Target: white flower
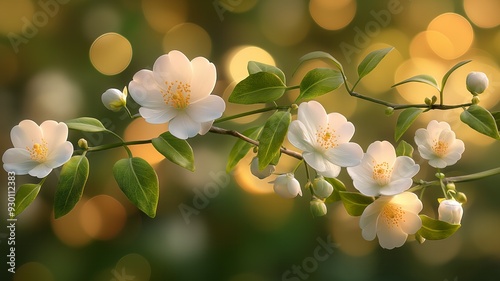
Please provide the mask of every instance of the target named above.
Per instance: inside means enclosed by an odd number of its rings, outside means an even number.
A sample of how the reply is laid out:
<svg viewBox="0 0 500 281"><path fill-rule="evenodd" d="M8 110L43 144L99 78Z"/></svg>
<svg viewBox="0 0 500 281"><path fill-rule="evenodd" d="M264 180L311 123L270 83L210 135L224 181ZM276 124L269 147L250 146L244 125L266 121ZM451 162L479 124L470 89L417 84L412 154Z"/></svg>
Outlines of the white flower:
<svg viewBox="0 0 500 281"><path fill-rule="evenodd" d="M481 72L471 72L467 75L466 80L466 86L469 91L474 94L479 94L483 93L486 88L488 87L489 83L489 81L485 73Z"/></svg>
<svg viewBox="0 0 500 281"><path fill-rule="evenodd" d="M463 216L463 211L462 204L453 199L449 199L447 200L443 200L440 204L438 208L439 220L447 222L451 224L460 224L462 216Z"/></svg>
<svg viewBox="0 0 500 281"><path fill-rule="evenodd" d="M382 196L366 207L361 216L360 223L363 238L370 241L378 237L378 241L382 248L391 249L402 246L405 242L409 234L414 234L421 228L422 224L421 220L418 214L423 208L422 203L414 193L409 192L405 192L400 194L392 196Z"/></svg>
<svg viewBox="0 0 500 281"><path fill-rule="evenodd" d="M420 168L410 157L404 156L396 157L396 153L392 144L386 141L377 141L369 145L366 153L363 158L360 165L353 167L348 167L347 170L353 181L355 188L364 194L368 196L391 195L395 195L405 191L410 188L413 182L412 177L416 175Z"/></svg>
<svg viewBox="0 0 500 281"><path fill-rule="evenodd" d="M300 183L294 178L294 174L290 173L287 174L279 175L276 179L275 178L273 190L274 188L275 193L284 198L288 199L296 197L298 195L302 196L302 192L301 190Z"/></svg>
<svg viewBox="0 0 500 281"><path fill-rule="evenodd" d="M150 123L157 124L168 122L169 131L177 138L184 139L208 132L214 120L220 117L225 109L225 104L222 98L211 94L216 82L216 67L206 59L202 57L195 58L191 61L182 53L178 51L172 51L159 57L155 62L152 70L141 70L134 75L133 80L129 84L130 95L141 107L138 112Z"/></svg>
<svg viewBox="0 0 500 281"><path fill-rule="evenodd" d="M430 165L436 168L444 168L447 166L455 164L460 158L465 149L463 141L457 139L449 124L445 122L439 122L433 120L428 124L427 129L417 129L415 137L415 141L418 147L418 150L422 158L429 160L429 165Z"/></svg>
<svg viewBox="0 0 500 281"><path fill-rule="evenodd" d="M23 120L11 130L11 138L14 148L9 148L2 156L3 166L6 171L12 171L19 175L23 175L28 174L40 178L46 177L52 170L64 164L71 158L73 151L73 145L67 140L68 134L68 128L66 124L50 120L44 122L39 126L34 122L30 120Z"/></svg>
<svg viewBox="0 0 500 281"><path fill-rule="evenodd" d="M275 171L275 165L270 165L266 166L263 170L259 170L258 157L254 157L252 160L250 167L251 173L258 178L261 179L267 178L269 176Z"/></svg>
<svg viewBox="0 0 500 281"><path fill-rule="evenodd" d="M123 92L117 89L112 88L107 90L102 94L101 98L102 102L106 108L112 111L119 111L122 107L126 106L126 104L127 92L126 87Z"/></svg>
<svg viewBox="0 0 500 281"><path fill-rule="evenodd" d="M315 101L300 103L297 119L290 124L288 134L288 140L297 148L303 150L302 155L305 161L321 175L328 177L337 177L340 172L341 167L346 167L358 165L363 157L363 152L361 147L355 143L349 142L353 135L355 130L354 125L350 122L342 115L338 113L333 113L327 114L325 110L321 104Z"/></svg>

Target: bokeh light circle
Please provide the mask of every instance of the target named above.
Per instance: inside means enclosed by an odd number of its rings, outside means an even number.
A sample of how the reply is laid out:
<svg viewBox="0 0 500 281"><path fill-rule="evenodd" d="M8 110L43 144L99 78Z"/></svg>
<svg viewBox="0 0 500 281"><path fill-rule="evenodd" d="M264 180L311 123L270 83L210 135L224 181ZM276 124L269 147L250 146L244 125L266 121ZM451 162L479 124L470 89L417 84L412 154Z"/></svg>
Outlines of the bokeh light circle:
<svg viewBox="0 0 500 281"><path fill-rule="evenodd" d="M188 1L168 0L142 0L142 9L147 22L154 30L158 32L163 34L173 27L186 21L188 12Z"/></svg>
<svg viewBox="0 0 500 281"><path fill-rule="evenodd" d="M427 30L427 39L430 47L440 57L448 60L455 59L466 53L472 45L474 38L474 33L471 24L461 15L454 13L444 13L433 19L429 24Z"/></svg>
<svg viewBox="0 0 500 281"><path fill-rule="evenodd" d="M477 26L483 28L492 28L497 27L500 23L500 18L499 14L500 10L500 1L496 0L464 0L464 6L465 12L472 22Z"/></svg>
<svg viewBox="0 0 500 281"><path fill-rule="evenodd" d="M51 281L55 280L50 270L44 265L38 262L30 262L23 264L17 268L15 273L13 277L13 281L26 281L30 280L45 281Z"/></svg>
<svg viewBox="0 0 500 281"><path fill-rule="evenodd" d="M124 135L124 141L130 141L144 139L150 139L158 137L161 134L167 131L169 125L165 124L152 124L148 123L142 118L137 118L130 123L126 129ZM153 166L166 158L158 152L151 144L144 144L142 145L134 145L129 147L134 156L140 157L144 159Z"/></svg>
<svg viewBox="0 0 500 281"><path fill-rule="evenodd" d="M192 23L182 23L174 27L167 32L163 39L162 47L164 52L167 53L172 50L180 50L189 58L193 58L198 56L209 57L212 49L212 41L207 31L199 25Z"/></svg>
<svg viewBox="0 0 500 281"><path fill-rule="evenodd" d="M0 34L6 35L10 33L18 34L22 32L23 22L20 20L23 18L31 19L35 10L34 2L29 0L18 0L14 1L0 1ZM17 35L22 36L22 33Z"/></svg>
<svg viewBox="0 0 500 281"><path fill-rule="evenodd" d="M125 207L118 201L112 197L107 195L99 195L90 199L83 205L80 219L84 231L92 238L100 240L109 240L117 236L123 228L127 219Z"/></svg>
<svg viewBox="0 0 500 281"><path fill-rule="evenodd" d="M101 73L105 75L115 75L122 72L130 63L132 56L132 47L129 41L123 36L117 33L109 32L100 36L92 43L89 54L92 65Z"/></svg>
<svg viewBox="0 0 500 281"><path fill-rule="evenodd" d="M240 46L230 51L228 57L226 65L227 70L232 80L238 82L242 80L248 76L247 66L249 61L255 61L275 66L275 62L272 56L265 50L256 46Z"/></svg>
<svg viewBox="0 0 500 281"><path fill-rule="evenodd" d="M320 26L325 29L330 30L338 30L343 28L347 26L353 19L356 13L357 8L356 1L352 0L341 0L337 1L325 0L311 0L309 3L309 11L314 21Z"/></svg>

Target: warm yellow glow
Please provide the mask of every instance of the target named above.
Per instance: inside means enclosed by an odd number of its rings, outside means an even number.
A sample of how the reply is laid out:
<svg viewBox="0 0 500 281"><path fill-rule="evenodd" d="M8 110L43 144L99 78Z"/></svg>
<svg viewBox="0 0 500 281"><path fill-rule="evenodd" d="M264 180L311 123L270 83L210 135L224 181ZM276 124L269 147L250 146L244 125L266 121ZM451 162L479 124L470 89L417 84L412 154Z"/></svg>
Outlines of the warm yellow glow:
<svg viewBox="0 0 500 281"><path fill-rule="evenodd" d="M118 235L124 227L126 220L126 213L125 209L121 203L112 197L107 195L98 195L88 200L83 206L80 215L80 221L84 230L90 237L100 240L108 240L112 239Z"/></svg>
<svg viewBox="0 0 500 281"><path fill-rule="evenodd" d="M22 37L22 28L24 24L21 20L24 17L29 20L32 19L35 9L33 1L25 0L18 0L14 1L0 1L0 34L6 35L10 33L14 33Z"/></svg>
<svg viewBox="0 0 500 281"><path fill-rule="evenodd" d="M50 270L44 265L38 262L27 262L17 267L13 276L13 281L25 281L29 280L46 281L51 281L55 280Z"/></svg>
<svg viewBox="0 0 500 281"><path fill-rule="evenodd" d="M167 124L152 124L148 123L142 118L138 118L131 122L128 126L125 131L124 136L125 141L139 140L143 140L150 139L157 137L168 130ZM158 152L156 150L151 144L144 144L140 145L133 145L129 147L135 157L140 157L144 159L152 165L159 163L160 161L164 159L164 156Z"/></svg>
<svg viewBox="0 0 500 281"><path fill-rule="evenodd" d="M500 1L496 0L464 0L464 8L467 15L472 22L476 25L482 28L492 28L497 27L500 23L499 10L500 12Z"/></svg>
<svg viewBox="0 0 500 281"><path fill-rule="evenodd" d="M200 26L193 23L182 23L170 29L166 34L163 39L162 47L164 52L167 53L172 50L180 50L189 58L193 58L199 56L210 57L212 46L212 41L207 31Z"/></svg>
<svg viewBox="0 0 500 281"><path fill-rule="evenodd" d="M416 256L420 262L430 265L435 266L443 265L455 259L460 252L463 241L460 231L458 231L448 238L436 241L428 240L424 243L420 244L416 242L408 243Z"/></svg>
<svg viewBox="0 0 500 281"><path fill-rule="evenodd" d="M238 82L242 80L248 76L247 66L249 61L255 61L271 65L275 65L275 62L273 58L268 52L261 48L254 46L240 46L230 51L226 61L226 68L229 74L231 79Z"/></svg>
<svg viewBox="0 0 500 281"><path fill-rule="evenodd" d="M432 32L427 32L427 39L431 48L436 54L445 59L451 60L460 57L468 51L474 39L474 35L472 27L468 21L461 15L453 13L444 13L433 19L429 24L427 30Z"/></svg>
<svg viewBox="0 0 500 281"><path fill-rule="evenodd" d="M267 39L276 44L282 46L288 46L296 44L304 40L310 29L310 21L308 15L304 12L306 9L306 5L304 1L300 0L277 0L273 1L266 1L262 3L262 7L260 10L260 29Z"/></svg>
<svg viewBox="0 0 500 281"><path fill-rule="evenodd" d="M55 235L65 244L74 247L82 247L90 243L92 239L84 230L80 222L80 218L83 206L87 200L86 198L82 197L80 201L75 205L74 209L64 216L57 219L51 218L51 225Z"/></svg>
<svg viewBox="0 0 500 281"><path fill-rule="evenodd" d="M439 59L440 59L440 57L436 55L436 54L431 48L428 42L428 33L437 32L431 31L422 31L415 35L411 41L409 48L410 57L415 58Z"/></svg>
<svg viewBox="0 0 500 281"><path fill-rule="evenodd" d="M124 37L117 33L111 32L102 35L95 40L91 46L89 54L92 65L100 72L105 75L116 75L126 69L130 62L132 57L132 47L129 41Z"/></svg>
<svg viewBox="0 0 500 281"><path fill-rule="evenodd" d="M147 21L152 28L156 31L160 33L164 33L173 27L186 21L187 16L188 12L188 1L166 0L142 0L142 7L144 15Z"/></svg>
<svg viewBox="0 0 500 281"><path fill-rule="evenodd" d="M417 1L410 1L406 2L400 1L394 1L402 3L403 11L396 17L393 19L399 24L417 31L425 30L429 22L433 19L439 15L450 11L454 11L457 8L455 3L458 1L450 0L419 0Z"/></svg>
<svg viewBox="0 0 500 281"><path fill-rule="evenodd" d="M356 1L350 0L330 1L332 0L311 0L309 4L309 9L311 16L316 23L323 28L329 30L338 30L343 28L347 26L353 19L356 13L357 8Z"/></svg>

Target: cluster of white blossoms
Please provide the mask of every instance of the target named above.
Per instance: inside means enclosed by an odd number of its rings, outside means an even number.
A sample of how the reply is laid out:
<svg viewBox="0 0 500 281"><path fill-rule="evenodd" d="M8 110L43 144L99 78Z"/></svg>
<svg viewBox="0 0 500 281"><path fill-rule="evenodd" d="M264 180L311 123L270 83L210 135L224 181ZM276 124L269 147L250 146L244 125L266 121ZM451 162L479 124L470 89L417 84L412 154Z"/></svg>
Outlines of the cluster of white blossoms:
<svg viewBox="0 0 500 281"><path fill-rule="evenodd" d="M372 240L378 237L379 244L384 248L390 249L402 246L409 235L414 234L423 226L419 214L424 206L417 196L408 190L413 184L413 177L420 171L420 166L409 156L397 156L394 146L389 141L376 141L370 144L365 154L359 145L350 141L355 131L354 125L339 113L327 113L321 104L315 101L309 101L299 105L297 119L290 124L288 135L289 142L302 151L302 156L306 163L316 171L319 177L310 185L315 196L321 199L328 197L334 189L323 177L334 178L338 176L342 167L346 167L348 173L352 179L354 187L363 195L376 197L375 201L364 209L360 221L362 236L367 240ZM457 163L464 151L464 143L456 138L448 123L432 120L426 128L417 130L415 140L422 158L428 160L430 165L436 168L442 168ZM281 175L274 181L274 189L277 194L285 198L293 198L302 194L299 182L294 178L292 173ZM453 199L441 201L439 209L439 219L454 224L459 224L463 213L460 203Z"/></svg>

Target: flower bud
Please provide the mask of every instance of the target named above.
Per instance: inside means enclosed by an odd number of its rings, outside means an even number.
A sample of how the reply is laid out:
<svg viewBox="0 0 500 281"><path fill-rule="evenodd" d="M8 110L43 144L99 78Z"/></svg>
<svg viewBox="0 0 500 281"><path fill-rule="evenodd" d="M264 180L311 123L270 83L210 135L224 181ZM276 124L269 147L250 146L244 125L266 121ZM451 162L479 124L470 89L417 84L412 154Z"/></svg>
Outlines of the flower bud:
<svg viewBox="0 0 500 281"><path fill-rule="evenodd" d="M486 88L488 87L489 81L485 73L481 72L472 72L467 75L466 80L466 86L469 91L474 95L483 93Z"/></svg>
<svg viewBox="0 0 500 281"><path fill-rule="evenodd" d="M77 143L79 147L85 150L89 149L88 148L88 143L86 139L82 138L81 137L78 141L78 143Z"/></svg>
<svg viewBox="0 0 500 281"><path fill-rule="evenodd" d="M464 204L467 202L467 198L465 194L462 192L458 192L455 197L455 198L459 203Z"/></svg>
<svg viewBox="0 0 500 281"><path fill-rule="evenodd" d="M300 183L294 178L294 174L290 173L280 175L275 179L273 188L275 192L276 193L280 196L287 199L296 197L298 195L302 196L302 192L301 190Z"/></svg>
<svg viewBox="0 0 500 281"><path fill-rule="evenodd" d="M117 89L111 88L102 94L101 98L102 102L106 108L112 111L118 111L123 107L126 105L127 92L126 88L124 88L124 92L121 92L121 91Z"/></svg>
<svg viewBox="0 0 500 281"><path fill-rule="evenodd" d="M472 100L471 101L472 104L477 104L481 101L480 100L478 96L473 96Z"/></svg>
<svg viewBox="0 0 500 281"><path fill-rule="evenodd" d="M259 162L257 157L254 157L252 160L250 167L251 173L258 178L261 179L267 178L269 176L275 171L275 166L273 165L269 165L267 166L262 170L259 169Z"/></svg>
<svg viewBox="0 0 500 281"><path fill-rule="evenodd" d="M323 216L327 214L327 207L325 203L322 200L315 198L314 199L310 201L310 210L312 214L314 217L318 217Z"/></svg>
<svg viewBox="0 0 500 281"><path fill-rule="evenodd" d="M385 112L386 115L389 116L393 114L394 112L394 108L392 107L386 107Z"/></svg>
<svg viewBox="0 0 500 281"><path fill-rule="evenodd" d="M430 98L426 97L424 100L425 104L430 106L431 104L432 106L432 100Z"/></svg>
<svg viewBox="0 0 500 281"><path fill-rule="evenodd" d="M463 213L463 209L460 203L453 199L449 199L441 202L438 208L439 220L450 223L451 224L460 224Z"/></svg>
<svg viewBox="0 0 500 281"><path fill-rule="evenodd" d="M328 197L332 194L333 190L333 186L321 176L315 179L313 185L313 191L316 196L323 199Z"/></svg>

